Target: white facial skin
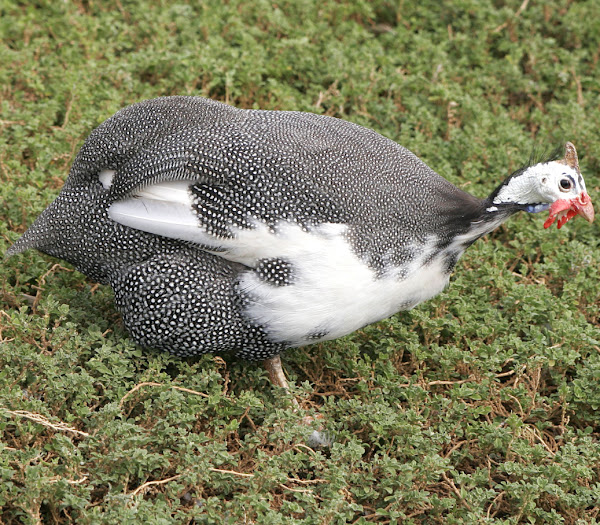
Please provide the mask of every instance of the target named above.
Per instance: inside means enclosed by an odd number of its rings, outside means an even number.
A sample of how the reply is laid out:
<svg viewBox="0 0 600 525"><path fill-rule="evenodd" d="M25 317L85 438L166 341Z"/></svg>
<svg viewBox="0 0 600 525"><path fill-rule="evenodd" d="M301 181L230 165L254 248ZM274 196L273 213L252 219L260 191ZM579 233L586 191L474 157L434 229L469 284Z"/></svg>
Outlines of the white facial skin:
<svg viewBox="0 0 600 525"><path fill-rule="evenodd" d="M574 169L560 162L552 161L545 163L540 163L528 168L521 174L511 179L500 191L494 199L494 204L510 203L521 204L532 204L553 203L559 200L572 200L586 191L585 184L580 174Z"/></svg>

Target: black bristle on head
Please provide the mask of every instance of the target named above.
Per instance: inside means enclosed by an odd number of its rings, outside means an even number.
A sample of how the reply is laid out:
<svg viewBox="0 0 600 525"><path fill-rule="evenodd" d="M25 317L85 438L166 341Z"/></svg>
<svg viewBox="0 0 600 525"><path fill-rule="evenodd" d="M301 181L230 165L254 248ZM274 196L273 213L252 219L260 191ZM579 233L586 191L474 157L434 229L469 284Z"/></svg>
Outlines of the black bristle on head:
<svg viewBox="0 0 600 525"><path fill-rule="evenodd" d="M525 169L540 163L545 163L555 161L561 159L564 155L564 145L557 146L552 149L536 144L533 148L528 161L527 165L523 167Z"/></svg>

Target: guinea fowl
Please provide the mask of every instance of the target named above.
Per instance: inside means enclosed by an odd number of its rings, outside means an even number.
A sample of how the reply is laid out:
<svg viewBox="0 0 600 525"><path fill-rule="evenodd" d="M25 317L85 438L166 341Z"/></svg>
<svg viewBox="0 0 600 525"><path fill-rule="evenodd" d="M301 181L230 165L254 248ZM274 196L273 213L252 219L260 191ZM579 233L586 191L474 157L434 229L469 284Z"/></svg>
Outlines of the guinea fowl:
<svg viewBox="0 0 600 525"><path fill-rule="evenodd" d="M198 97L167 97L137 103L118 112L93 131L77 155L68 178L58 197L6 253L13 254L32 248L70 262L90 278L110 285L127 329L139 344L186 356L208 352L234 351L241 358L266 361L272 381L287 388L278 355L285 349L337 338L433 297L443 290L459 257L469 245L519 211L550 213L545 228L557 221L558 228L577 214L593 222L594 211L579 169L575 147L567 142L564 158L530 165L510 175L487 199L479 199L456 188L403 147L369 129L335 118L300 112L244 110Z"/></svg>

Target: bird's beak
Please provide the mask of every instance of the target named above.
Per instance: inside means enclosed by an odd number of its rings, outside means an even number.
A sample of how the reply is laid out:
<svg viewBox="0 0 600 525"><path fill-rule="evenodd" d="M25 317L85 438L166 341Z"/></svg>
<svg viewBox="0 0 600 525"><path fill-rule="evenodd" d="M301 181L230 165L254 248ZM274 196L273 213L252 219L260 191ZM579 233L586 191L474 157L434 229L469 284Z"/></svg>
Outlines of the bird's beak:
<svg viewBox="0 0 600 525"><path fill-rule="evenodd" d="M592 223L595 217L595 214L591 199L586 192L582 192L582 193L578 198L580 202L577 213L589 222Z"/></svg>
<svg viewBox="0 0 600 525"><path fill-rule="evenodd" d="M584 190L580 195L572 199L562 199L554 202L549 209L550 214L544 224L544 228L549 228L558 218L557 225L558 230L569 220L579 214L589 222L593 222L595 215L591 199Z"/></svg>

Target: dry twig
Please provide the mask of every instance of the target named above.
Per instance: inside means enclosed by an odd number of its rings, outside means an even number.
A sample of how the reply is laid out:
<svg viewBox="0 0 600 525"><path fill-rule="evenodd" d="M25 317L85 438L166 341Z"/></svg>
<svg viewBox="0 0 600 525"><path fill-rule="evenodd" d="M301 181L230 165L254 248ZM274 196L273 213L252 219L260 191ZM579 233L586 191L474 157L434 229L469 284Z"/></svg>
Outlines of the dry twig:
<svg viewBox="0 0 600 525"><path fill-rule="evenodd" d="M515 13L513 17L514 19L518 18L527 7L529 0L523 0L522 4L521 5ZM502 24L494 29L492 33L497 33L501 31L508 26L509 22L508 20Z"/></svg>
<svg viewBox="0 0 600 525"><path fill-rule="evenodd" d="M2 408L2 411L12 416L24 418L51 429L59 431L71 432L86 437L90 437L89 433L81 431L69 426L64 422L53 423L44 416L42 415L22 410L18 410L14 411Z"/></svg>
<svg viewBox="0 0 600 525"><path fill-rule="evenodd" d="M161 480L156 480L147 482L142 485L130 493L129 495L133 497L149 488L150 486L159 485L165 484L178 478L183 474L178 474L171 477Z"/></svg>
<svg viewBox="0 0 600 525"><path fill-rule="evenodd" d="M442 472L442 477L446 483L456 495L460 500L463 504L469 511L472 510L470 506L467 502L462 496L459 489L458 489L453 481L449 478L445 472Z"/></svg>
<svg viewBox="0 0 600 525"><path fill-rule="evenodd" d="M180 391L207 398L211 397L207 394L183 387L178 386L174 385L165 385L161 383L153 382L143 382L138 384L123 396L119 403L119 408L123 408L122 407L125 401L128 397L141 388L146 386L159 387L167 386L170 388Z"/></svg>

